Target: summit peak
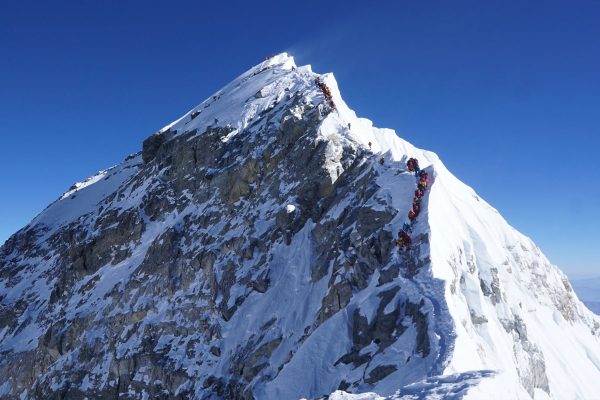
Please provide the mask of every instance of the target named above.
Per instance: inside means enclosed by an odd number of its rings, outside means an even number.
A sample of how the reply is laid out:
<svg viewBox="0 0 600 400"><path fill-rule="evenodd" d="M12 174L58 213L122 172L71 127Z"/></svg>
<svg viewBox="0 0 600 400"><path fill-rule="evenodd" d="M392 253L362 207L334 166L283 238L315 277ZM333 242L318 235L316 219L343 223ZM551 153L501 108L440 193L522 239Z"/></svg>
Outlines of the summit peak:
<svg viewBox="0 0 600 400"><path fill-rule="evenodd" d="M269 66L280 65L285 68L291 69L296 67L295 60L294 62L294 57L290 55L286 52L284 52L271 56L265 56L265 60L262 64L265 66Z"/></svg>

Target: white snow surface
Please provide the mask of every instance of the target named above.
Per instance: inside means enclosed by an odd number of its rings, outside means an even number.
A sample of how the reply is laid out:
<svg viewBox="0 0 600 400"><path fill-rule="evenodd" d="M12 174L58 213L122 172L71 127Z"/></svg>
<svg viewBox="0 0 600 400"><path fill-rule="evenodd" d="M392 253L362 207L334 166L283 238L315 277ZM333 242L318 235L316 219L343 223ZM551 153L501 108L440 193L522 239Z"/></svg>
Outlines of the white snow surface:
<svg viewBox="0 0 600 400"><path fill-rule="evenodd" d="M91 212L108 196L114 193L129 179L137 172L136 166L141 160L140 155L129 158L121 164L99 172L95 175L82 182L76 183L56 201L49 206L29 224L29 226L42 225L48 228L45 237L50 236L55 230L72 222L82 216Z"/></svg>
<svg viewBox="0 0 600 400"><path fill-rule="evenodd" d="M421 167L432 171L433 181L428 196L428 204L414 233L426 233L430 236L431 282L418 275L411 281L399 278L394 282L402 285L402 295L407 297L424 295L433 300L431 313L441 312L437 307L446 307L452 320L438 320L440 359L429 358L407 364L407 368L393 373L376 384L372 392L346 393L329 384L328 375L341 373L329 366L349 350L351 344L340 331L345 330L350 316L343 309L318 327L277 377L258 389L257 396L264 399L299 398L302 393L331 393L330 400L418 399L425 392L428 398L517 399L595 399L600 394L600 320L578 300L565 275L548 261L532 241L512 228L497 211L447 170L436 154L415 147L398 136L393 130L376 128L371 121L358 117L343 101L333 74L316 75L309 66L296 66L292 57L283 53L255 66L183 116L160 130L180 133L197 129L198 135L212 125L231 126L230 138L253 125L261 114L290 93L302 92L306 100L315 104L323 101L323 96L313 83L317 75L330 87L337 109L322 121L320 134L328 143L330 177L335 181L342 141L366 150L371 142L373 152L385 158L385 165L379 168L379 196L401 211L389 224L395 232L402 226L412 194L410 173L399 173L408 157L417 157ZM291 343L297 341L314 316L327 289L327 278L315 283L310 281L311 245L308 225L293 238L292 246L274 250L275 263L283 267L270 279L277 284L262 296L249 296L243 306L253 314L236 313L224 326L222 347L224 354L274 316L284 323L272 335L282 335ZM75 186L33 220L29 226L44 226L45 236L90 213L109 195L125 188L127 182L136 172L141 156L136 156ZM107 291L130 277L153 239L160 236L164 229L194 210L184 210L159 223L149 224L140 245L126 262L100 269L87 280L100 279L101 283L85 298L73 297L68 318L95 312L104 300ZM22 351L33 348L42 333L31 324L15 336L6 339L0 330L0 350ZM369 319L380 303L375 294L377 272L368 288L352 297L351 307L357 308ZM415 337L409 327L407 332L379 358L378 365L384 365L386 359L407 358L403 342ZM270 304L291 304L299 298L303 299L303 313L279 308L275 316ZM144 187L124 195L124 208L140 200ZM43 268L30 272L37 291L47 290L42 282ZM0 288L7 301L20 295L22 287ZM292 349L282 346L271 355L274 362L284 360ZM413 379L434 366L439 367L436 375L423 382ZM544 389L543 379L531 374L542 358L547 384ZM265 215L264 230L269 228L269 215L276 206L267 204L259 211ZM154 318L161 320L162 304L157 304ZM296 205L282 205L288 214L296 211ZM217 363L216 370L226 371L228 366ZM482 295L482 286L490 290L491 295ZM0 395L9 389L0 384ZM118 351L125 353L129 349L125 345ZM359 373L348 368L344 374Z"/></svg>

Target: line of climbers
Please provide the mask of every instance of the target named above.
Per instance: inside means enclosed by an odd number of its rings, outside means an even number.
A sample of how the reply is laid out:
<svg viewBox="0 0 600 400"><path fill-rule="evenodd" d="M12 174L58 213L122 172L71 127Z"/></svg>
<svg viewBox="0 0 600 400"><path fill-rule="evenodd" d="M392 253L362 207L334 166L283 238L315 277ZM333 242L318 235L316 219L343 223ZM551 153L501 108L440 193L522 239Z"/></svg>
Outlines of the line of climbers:
<svg viewBox="0 0 600 400"><path fill-rule="evenodd" d="M412 208L408 213L408 221L405 221L401 230L399 231L396 243L400 251L404 249L409 250L411 243L411 238L410 233L412 233L412 226L415 222L420 212L421 200L428 186L428 174L425 170L421 170L418 163L418 160L414 158L410 158L407 162L407 167L410 172L414 172L417 180L417 188L415 191L413 199Z"/></svg>
<svg viewBox="0 0 600 400"><path fill-rule="evenodd" d="M322 81L321 81L320 77L316 77L315 80L316 85L319 87L329 104L332 109L336 109L336 106L332 98L331 92L328 86Z"/></svg>

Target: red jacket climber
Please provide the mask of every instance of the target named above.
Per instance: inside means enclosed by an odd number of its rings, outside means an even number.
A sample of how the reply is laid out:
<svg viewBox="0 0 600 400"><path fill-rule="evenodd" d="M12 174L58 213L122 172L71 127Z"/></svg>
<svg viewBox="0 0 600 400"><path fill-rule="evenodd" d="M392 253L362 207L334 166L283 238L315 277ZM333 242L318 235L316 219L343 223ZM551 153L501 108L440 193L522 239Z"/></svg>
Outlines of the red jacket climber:
<svg viewBox="0 0 600 400"><path fill-rule="evenodd" d="M407 161L407 167L410 172L413 172L414 170L414 160L415 159L411 158Z"/></svg>
<svg viewBox="0 0 600 400"><path fill-rule="evenodd" d="M415 198L417 199L421 199L423 196L423 192L421 190L417 189L416 191L415 189Z"/></svg>
<svg viewBox="0 0 600 400"><path fill-rule="evenodd" d="M410 210L408 213L408 217L411 221L411 222L415 220L417 216L417 215L414 210Z"/></svg>

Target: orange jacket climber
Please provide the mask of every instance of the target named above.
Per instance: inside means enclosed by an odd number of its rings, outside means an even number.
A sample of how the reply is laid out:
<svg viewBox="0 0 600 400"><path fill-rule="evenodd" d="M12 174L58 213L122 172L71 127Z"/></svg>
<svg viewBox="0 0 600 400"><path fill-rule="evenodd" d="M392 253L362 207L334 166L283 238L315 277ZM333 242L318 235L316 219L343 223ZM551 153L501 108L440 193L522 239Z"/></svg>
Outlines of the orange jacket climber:
<svg viewBox="0 0 600 400"><path fill-rule="evenodd" d="M396 243L399 247L401 249L404 247L408 248L409 247L411 243L411 239L409 235L403 230L398 233L398 238L396 241Z"/></svg>

